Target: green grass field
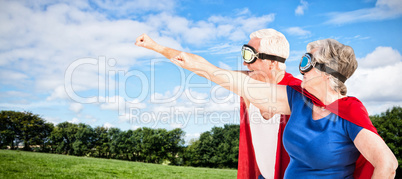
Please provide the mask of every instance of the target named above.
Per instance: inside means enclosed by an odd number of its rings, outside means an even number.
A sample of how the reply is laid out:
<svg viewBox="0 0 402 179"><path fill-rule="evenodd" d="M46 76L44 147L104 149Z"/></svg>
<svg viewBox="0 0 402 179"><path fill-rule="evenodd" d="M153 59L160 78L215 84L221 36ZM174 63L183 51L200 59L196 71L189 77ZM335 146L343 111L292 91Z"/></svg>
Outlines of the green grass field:
<svg viewBox="0 0 402 179"><path fill-rule="evenodd" d="M18 151L0 150L0 178L236 178L237 170L229 169L215 169L205 168L185 167L171 166L116 160L69 156L63 155L40 153Z"/></svg>

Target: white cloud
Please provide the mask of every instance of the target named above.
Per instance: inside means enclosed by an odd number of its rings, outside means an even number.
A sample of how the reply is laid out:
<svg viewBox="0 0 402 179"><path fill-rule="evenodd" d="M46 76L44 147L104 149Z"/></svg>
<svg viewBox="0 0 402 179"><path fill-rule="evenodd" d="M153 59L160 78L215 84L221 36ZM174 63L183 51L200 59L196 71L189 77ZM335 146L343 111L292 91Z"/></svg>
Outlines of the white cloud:
<svg viewBox="0 0 402 179"><path fill-rule="evenodd" d="M6 92L2 92L0 95L0 98L4 98L2 99L11 97L14 98L29 98L30 96L30 94L28 93L17 91L4 91Z"/></svg>
<svg viewBox="0 0 402 179"><path fill-rule="evenodd" d="M151 32L152 28L142 22L131 20L108 20L107 18L92 10L83 10L73 4L55 3L49 3L45 10L39 8L35 9L21 2L8 2L3 7L0 16L0 22L7 25L0 26L0 60L1 58L0 67L6 67L9 69L19 69L20 73L14 70L7 73L7 80L1 80L1 83L20 87L25 88L29 86L32 90L44 91L58 90L56 88L64 84L64 75L66 70L75 60L88 57L98 59L99 56L103 56L108 59L113 57L117 62L117 66L122 67L126 70L132 65L136 63L136 58L145 56L154 53L134 47L134 42L136 37L145 32ZM98 64L87 64L78 67L74 72L73 80L74 86L77 90L85 90L98 88L98 78L103 76L102 72L98 72ZM165 40L165 42L171 41L175 44L172 39ZM19 80L23 80L22 84ZM6 71L0 70L5 73Z"/></svg>
<svg viewBox="0 0 402 179"><path fill-rule="evenodd" d="M142 109L146 108L147 105L146 104L141 102L137 99L127 99L121 96L115 96L111 97L107 97L107 99L105 99L101 98L100 101L105 101L105 102L100 104L100 108L104 110L114 110L118 111L120 109L118 108L123 108L124 110L132 108Z"/></svg>
<svg viewBox="0 0 402 179"><path fill-rule="evenodd" d="M86 123L90 124L91 125L97 122L98 120L98 119L91 115L85 115L84 118L86 119ZM76 115L79 117L82 115L80 114Z"/></svg>
<svg viewBox="0 0 402 179"><path fill-rule="evenodd" d="M157 53L134 46L135 38L143 33L147 33L154 39L164 45L168 45L176 49L183 49L180 44L184 42L201 45L208 41L220 38L226 38L232 40L245 40L250 32L265 27L274 20L275 14L270 14L259 16L253 16L245 9L233 17L227 16L212 16L206 20L194 21L169 13L169 9L173 8L175 1L166 0L161 3L156 3L152 1L134 3L119 1L115 2L109 1L98 1L94 2L100 9L113 11L122 8L123 14L117 14L117 16L125 14L129 16L131 12L143 7L145 11L151 11L151 5L156 4L162 7L156 7L157 14L141 18L146 21L130 20L110 20L105 13L101 14L92 4L81 2L59 1L55 2L37 1L2 1L0 17L1 24L8 24L0 26L0 71L1 85L15 86L19 89L31 89L33 93L46 91L49 95L46 100L71 99L66 93L64 85L66 71L77 59L90 58L98 60L102 57L107 59L112 58L116 59L117 65L113 68L106 65L106 70L116 71L121 70L128 71L129 68L138 64L137 59L147 57L158 57ZM73 70L71 85L76 93L101 89L108 85L98 82L108 79L105 72L99 71L99 64L82 64ZM106 104L102 108L109 109L116 109L116 105ZM235 50L232 46L227 46L231 53ZM6 70L3 68L19 70Z"/></svg>
<svg viewBox="0 0 402 179"><path fill-rule="evenodd" d="M65 101L51 101L53 102L45 101L30 101L26 103L0 103L0 108L11 109L15 110L24 111L34 109L48 109L54 107L64 107L67 105Z"/></svg>
<svg viewBox="0 0 402 179"><path fill-rule="evenodd" d="M371 114L382 112L394 105L398 105L402 106L402 94L399 89L402 89L402 84L400 78L402 75L402 58L399 52L389 47L378 47L372 52L365 57L358 60L361 65L346 83L348 90L348 95L355 96L360 99L364 103ZM387 60L388 56L392 59Z"/></svg>
<svg viewBox="0 0 402 179"><path fill-rule="evenodd" d="M109 97L105 98L101 97L99 101L104 101L99 103L98 102L100 109L105 110L109 110L116 111L118 115L118 121L119 123L130 122L136 122L132 120L137 119L133 117L132 113L141 113L141 111L147 107L147 104L139 101L138 99L127 99L121 96L112 96L114 97Z"/></svg>
<svg viewBox="0 0 402 179"><path fill-rule="evenodd" d="M29 76L23 72L18 72L17 70L13 70L3 69L0 68L0 84L4 85L5 86L20 88L23 88L29 85L32 85L32 83ZM1 64L0 66L1 68Z"/></svg>
<svg viewBox="0 0 402 179"><path fill-rule="evenodd" d="M43 116L42 118L46 120L46 121L54 124L55 125L56 125L61 122L61 119L56 117Z"/></svg>
<svg viewBox="0 0 402 179"><path fill-rule="evenodd" d="M296 75L295 78L302 80L303 80L303 75L301 75L300 73Z"/></svg>
<svg viewBox="0 0 402 179"><path fill-rule="evenodd" d="M295 14L298 15L304 15L304 11L308 9L308 2L306 1L301 0L300 3L299 7L298 5L297 8L295 10Z"/></svg>
<svg viewBox="0 0 402 179"><path fill-rule="evenodd" d="M189 145L191 141L196 140L198 140L201 134L199 133L186 133L184 137L185 142L188 146Z"/></svg>
<svg viewBox="0 0 402 179"><path fill-rule="evenodd" d="M291 35L298 36L308 36L312 33L309 31L305 30L300 27L289 27L291 28L287 28L285 31Z"/></svg>
<svg viewBox="0 0 402 179"><path fill-rule="evenodd" d="M75 124L78 124L82 122L77 118L73 118L72 120L68 121L67 122Z"/></svg>
<svg viewBox="0 0 402 179"><path fill-rule="evenodd" d="M237 12L235 13L239 16L242 15L246 15L250 14L250 10L248 8L245 8L236 10Z"/></svg>
<svg viewBox="0 0 402 179"><path fill-rule="evenodd" d="M173 128L182 128L185 126L183 124L179 123L170 123L170 127Z"/></svg>
<svg viewBox="0 0 402 179"><path fill-rule="evenodd" d="M196 138L200 137L200 133L189 133L184 136L189 137L195 137Z"/></svg>
<svg viewBox="0 0 402 179"><path fill-rule="evenodd" d="M83 107L83 105L79 103L71 103L69 109L74 112L76 113L80 113L82 111Z"/></svg>
<svg viewBox="0 0 402 179"><path fill-rule="evenodd" d="M108 128L113 128L116 126L108 122L107 122L103 124L103 127Z"/></svg>
<svg viewBox="0 0 402 179"><path fill-rule="evenodd" d="M47 96L47 100L49 101L57 99L68 99L68 95L66 94L64 86L58 86L58 88L57 86L48 98Z"/></svg>
<svg viewBox="0 0 402 179"><path fill-rule="evenodd" d="M402 75L402 62L399 62L392 65L375 68L358 68L355 73L351 78L349 83L350 89L351 94L355 94L363 100L376 101L396 101L394 100L402 101L402 93L400 93L400 89L402 89L402 83L400 83L400 78Z"/></svg>
<svg viewBox="0 0 402 179"><path fill-rule="evenodd" d="M18 81L25 80L29 78L26 74L20 72L9 70L4 70L0 71L0 78L2 81L5 80L9 80L10 82L13 81Z"/></svg>
<svg viewBox="0 0 402 179"><path fill-rule="evenodd" d="M240 55L240 48L242 47L237 44L224 43L224 44L215 45L205 50L201 50L191 51L194 53L199 53L216 54L225 54L236 53L239 57Z"/></svg>
<svg viewBox="0 0 402 179"><path fill-rule="evenodd" d="M107 11L108 12L114 16L125 16L136 15L140 13L147 12L152 11L150 12L167 11L173 11L173 10L179 2L175 0L146 0L148 1L138 0L129 1L121 0L97 0L93 2L100 8Z"/></svg>
<svg viewBox="0 0 402 179"><path fill-rule="evenodd" d="M371 115L380 114L384 112L389 109L390 109L395 106L398 106L402 107L402 106L401 102L395 101L380 102L378 101L369 101L367 102L363 101L364 104L370 116Z"/></svg>
<svg viewBox="0 0 402 179"><path fill-rule="evenodd" d="M185 89L184 93L181 97L182 100L185 101L198 104L203 103L204 103L208 100L208 96L210 96L206 93L201 93L191 89Z"/></svg>
<svg viewBox="0 0 402 179"><path fill-rule="evenodd" d="M172 35L180 37L180 39L189 44L201 45L216 39L219 38L227 38L232 41L246 40L249 34L254 31L265 27L274 20L275 15L273 14L264 15L259 17L253 16L246 14L240 14L236 17L222 16L212 16L206 21L192 21L182 17L172 15L168 13L161 13L147 17L146 23L161 30L160 30L163 35Z"/></svg>
<svg viewBox="0 0 402 179"><path fill-rule="evenodd" d="M342 24L358 22L365 21L370 21L390 19L396 18L401 16L402 14L402 1L398 0L377 0L375 7L371 8L367 8L346 12L337 12L329 13L329 15L330 19L325 23L334 24Z"/></svg>
<svg viewBox="0 0 402 179"><path fill-rule="evenodd" d="M402 57L400 53L396 50L391 47L385 47L379 46L381 47L377 47L374 51L370 53L365 57L361 59L358 59L359 63L359 67L368 68L376 68L386 66L393 65L401 61Z"/></svg>
<svg viewBox="0 0 402 179"><path fill-rule="evenodd" d="M132 125L130 128L131 130L135 130L139 128L141 128L141 126Z"/></svg>

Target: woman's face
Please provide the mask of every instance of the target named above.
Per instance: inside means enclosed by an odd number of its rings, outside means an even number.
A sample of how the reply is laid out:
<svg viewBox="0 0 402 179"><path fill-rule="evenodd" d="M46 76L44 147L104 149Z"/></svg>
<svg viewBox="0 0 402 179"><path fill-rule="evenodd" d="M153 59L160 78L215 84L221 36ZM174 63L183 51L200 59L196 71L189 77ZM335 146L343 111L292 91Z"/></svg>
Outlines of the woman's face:
<svg viewBox="0 0 402 179"><path fill-rule="evenodd" d="M310 91L322 85L323 82L324 84L323 78L323 74L314 68L308 72L304 73L302 82L301 86L307 90Z"/></svg>

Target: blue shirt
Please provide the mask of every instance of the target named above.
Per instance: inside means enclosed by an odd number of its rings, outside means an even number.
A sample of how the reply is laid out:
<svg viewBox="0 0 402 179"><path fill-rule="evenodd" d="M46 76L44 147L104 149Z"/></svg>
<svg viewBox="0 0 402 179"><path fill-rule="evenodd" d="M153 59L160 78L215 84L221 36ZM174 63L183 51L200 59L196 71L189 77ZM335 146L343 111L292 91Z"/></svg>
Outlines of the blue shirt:
<svg viewBox="0 0 402 179"><path fill-rule="evenodd" d="M356 125L332 113L321 119L317 120L313 120L312 115L313 104L311 100L305 97L300 93L288 86L287 89L288 100L291 111L291 115L284 131L283 138L283 144L290 157L290 162L285 173L285 178L315 178L353 178L353 174L356 161L360 154L353 142L357 134L361 131L362 127Z"/></svg>

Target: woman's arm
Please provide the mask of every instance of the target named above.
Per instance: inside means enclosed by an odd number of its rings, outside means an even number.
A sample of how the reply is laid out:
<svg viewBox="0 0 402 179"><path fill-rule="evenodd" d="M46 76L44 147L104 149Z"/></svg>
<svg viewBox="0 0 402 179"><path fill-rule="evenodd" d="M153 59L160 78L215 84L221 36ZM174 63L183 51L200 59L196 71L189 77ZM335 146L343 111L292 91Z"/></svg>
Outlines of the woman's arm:
<svg viewBox="0 0 402 179"><path fill-rule="evenodd" d="M396 158L392 152L386 144L381 138L381 137L374 133L366 129L362 129L355 138L354 143L357 148L362 155L374 166L374 172L372 176L373 179L392 179L395 177L397 166L398 168L398 162Z"/></svg>
<svg viewBox="0 0 402 179"><path fill-rule="evenodd" d="M249 101L258 108L269 113L280 114L290 114L290 110L287 97L286 86L261 82L253 79L240 71L233 71L221 69L215 66L200 56L193 54L183 52L171 59L172 62L181 67L189 70L199 75L204 77L213 82L241 96Z"/></svg>

